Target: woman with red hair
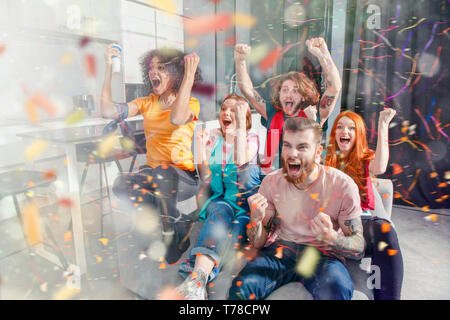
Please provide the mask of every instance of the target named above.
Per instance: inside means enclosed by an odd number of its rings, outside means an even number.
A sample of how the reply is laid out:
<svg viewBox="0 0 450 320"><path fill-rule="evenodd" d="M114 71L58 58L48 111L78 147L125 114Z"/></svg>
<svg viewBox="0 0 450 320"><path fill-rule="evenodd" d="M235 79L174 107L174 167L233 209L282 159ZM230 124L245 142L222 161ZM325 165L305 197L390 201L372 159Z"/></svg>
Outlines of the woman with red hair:
<svg viewBox="0 0 450 320"><path fill-rule="evenodd" d="M396 300L400 299L403 276L403 261L396 232L389 220L373 215L375 208L377 212L384 211L383 203L372 184L371 175L383 174L386 170L389 158L388 134L389 124L396 112L390 108L386 108L380 114L378 126L378 137L376 151L369 149L366 137L366 127L363 118L352 111L346 111L339 114L334 123L330 136L325 165L339 169L354 179L360 191L361 205L363 211L362 220L366 245L365 252L365 257L372 256L372 266L376 266L380 269L381 283L380 287L374 289L374 300Z"/></svg>

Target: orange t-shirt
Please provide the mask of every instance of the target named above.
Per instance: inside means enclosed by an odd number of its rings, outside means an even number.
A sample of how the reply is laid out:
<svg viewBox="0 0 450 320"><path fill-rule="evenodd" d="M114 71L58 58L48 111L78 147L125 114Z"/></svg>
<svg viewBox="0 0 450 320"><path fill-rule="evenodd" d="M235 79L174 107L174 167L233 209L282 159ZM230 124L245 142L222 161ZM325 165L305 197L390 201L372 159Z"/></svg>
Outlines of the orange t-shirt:
<svg viewBox="0 0 450 320"><path fill-rule="evenodd" d="M189 100L189 108L193 111L195 116L193 120L184 125L178 126L171 124L170 120L171 110L161 110L158 100L159 96L151 94L147 97L138 98L132 101L138 106L139 112L144 118L143 125L146 139L147 157L146 164L153 168L164 164L174 166L184 170L195 170L191 149L192 139L196 122L200 111L200 105L197 99L191 97Z"/></svg>

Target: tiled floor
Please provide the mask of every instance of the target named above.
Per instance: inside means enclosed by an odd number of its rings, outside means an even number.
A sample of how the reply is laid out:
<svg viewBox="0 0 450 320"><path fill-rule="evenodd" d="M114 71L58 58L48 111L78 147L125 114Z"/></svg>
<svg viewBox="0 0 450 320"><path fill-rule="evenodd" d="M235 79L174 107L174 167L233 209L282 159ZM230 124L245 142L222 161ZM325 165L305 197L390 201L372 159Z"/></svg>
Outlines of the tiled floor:
<svg viewBox="0 0 450 320"><path fill-rule="evenodd" d="M0 299L53 299L57 298L80 299L123 300L138 299L137 295L124 287L121 282L117 254L116 239L125 235L116 233L111 222L111 216L104 216L106 246L100 240L99 210L96 202L83 206L83 214L86 236L86 250L88 269L86 281L81 292L68 294L63 291L66 281L62 269L27 250L17 218L13 218L0 222ZM404 258L405 271L402 299L450 299L450 274L449 270L450 250L450 217L438 214L436 222L426 220L426 213L402 207L394 207L393 216ZM73 257L73 245L66 232L69 225L69 220L63 209L57 212L51 207L40 211L47 218L63 252L70 262ZM449 211L442 210L438 212L449 215ZM181 282L181 277L174 282Z"/></svg>

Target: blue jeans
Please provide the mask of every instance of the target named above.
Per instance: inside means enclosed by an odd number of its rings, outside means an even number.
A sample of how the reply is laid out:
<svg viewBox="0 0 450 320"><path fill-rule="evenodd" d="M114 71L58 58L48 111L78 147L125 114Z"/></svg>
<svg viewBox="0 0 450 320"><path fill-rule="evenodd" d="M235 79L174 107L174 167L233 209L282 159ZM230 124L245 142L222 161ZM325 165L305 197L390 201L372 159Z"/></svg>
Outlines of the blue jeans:
<svg viewBox="0 0 450 320"><path fill-rule="evenodd" d="M212 281L220 271L223 265L223 261L226 261L226 256L233 252L233 249L238 249L242 243L246 240L246 227L249 222L249 215L241 215L235 218L235 209L220 197L211 201L207 208L207 216L196 244L194 245L189 254L187 262L183 262L180 266L179 273L184 278L188 276L193 270L197 254L202 254L207 255L215 261L215 266L209 276L208 281Z"/></svg>
<svg viewBox="0 0 450 320"><path fill-rule="evenodd" d="M234 300L245 300L251 297L255 299L265 299L271 293L278 288L286 284L294 281L298 281L302 282L304 286L312 295L315 300L350 300L353 295L353 282L346 268L342 262L335 258L326 256L321 254L319 261L313 275L308 278L300 276L296 271L296 265L303 252L308 246L280 240L267 247L261 249L259 255L255 259L248 262L237 277L233 280L232 285L229 291L229 299ZM275 257L276 249L283 246L281 259Z"/></svg>

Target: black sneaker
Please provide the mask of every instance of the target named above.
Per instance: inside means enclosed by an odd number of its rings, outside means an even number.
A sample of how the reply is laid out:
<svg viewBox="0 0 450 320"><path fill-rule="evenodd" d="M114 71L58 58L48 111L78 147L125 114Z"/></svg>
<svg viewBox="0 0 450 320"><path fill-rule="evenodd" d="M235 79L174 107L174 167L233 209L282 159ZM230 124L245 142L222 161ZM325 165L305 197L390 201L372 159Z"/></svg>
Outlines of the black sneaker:
<svg viewBox="0 0 450 320"><path fill-rule="evenodd" d="M163 242L167 244L167 249L165 259L168 264L172 264L178 261L182 255L190 246L190 240L189 236L193 226L193 221L182 221L173 223L173 231L163 232Z"/></svg>

